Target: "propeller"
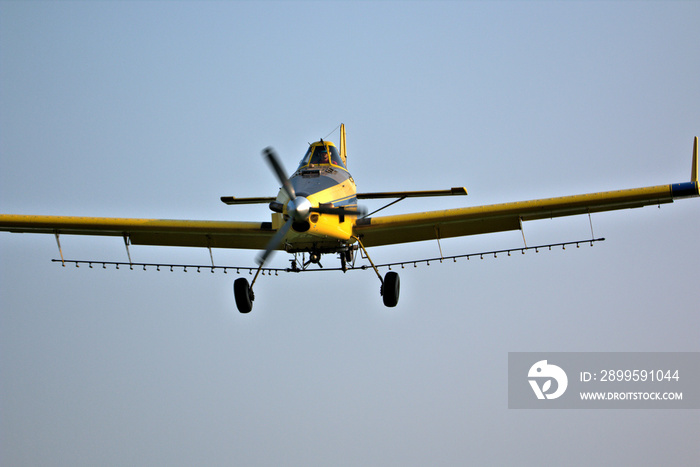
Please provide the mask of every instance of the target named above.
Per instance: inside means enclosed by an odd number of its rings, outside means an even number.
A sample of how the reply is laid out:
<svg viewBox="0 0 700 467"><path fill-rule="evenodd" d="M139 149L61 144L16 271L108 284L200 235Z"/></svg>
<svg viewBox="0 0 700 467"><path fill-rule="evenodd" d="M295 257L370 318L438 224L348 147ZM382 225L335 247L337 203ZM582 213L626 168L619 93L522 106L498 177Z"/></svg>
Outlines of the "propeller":
<svg viewBox="0 0 700 467"><path fill-rule="evenodd" d="M341 216L350 215L354 215L361 216L366 211L353 208L326 206L313 207L310 201L305 196L297 196L295 190L290 181L276 153L270 146L263 150L263 156L267 161L281 185L282 189L289 198L287 205L287 213L289 218L286 222L275 234L268 243L264 251L258 256L257 261L258 265L262 266L274 251L277 249L295 221L306 221L309 217L311 213L328 214Z"/></svg>
<svg viewBox="0 0 700 467"><path fill-rule="evenodd" d="M292 200L296 199L295 191L276 153L271 147L268 147L263 150L263 155L267 160L268 163L275 173L289 199Z"/></svg>

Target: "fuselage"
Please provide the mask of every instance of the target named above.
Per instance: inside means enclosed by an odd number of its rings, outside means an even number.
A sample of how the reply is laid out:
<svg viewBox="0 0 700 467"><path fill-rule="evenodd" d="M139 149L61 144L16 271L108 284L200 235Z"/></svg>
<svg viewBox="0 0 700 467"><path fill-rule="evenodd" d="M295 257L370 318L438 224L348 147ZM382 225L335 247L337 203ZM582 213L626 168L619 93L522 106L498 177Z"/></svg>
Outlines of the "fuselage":
<svg viewBox="0 0 700 467"><path fill-rule="evenodd" d="M297 169L289 179L297 195L306 198L314 208L319 206L357 208L356 185L338 151L333 143L322 140L310 145L309 149L301 161ZM353 227L357 216L313 213L306 220L294 222L282 245L289 252L310 251L322 253L342 251L352 242ZM281 214L275 213L272 217L273 228L278 229L288 219L286 206L290 199L281 189L275 201L285 207Z"/></svg>

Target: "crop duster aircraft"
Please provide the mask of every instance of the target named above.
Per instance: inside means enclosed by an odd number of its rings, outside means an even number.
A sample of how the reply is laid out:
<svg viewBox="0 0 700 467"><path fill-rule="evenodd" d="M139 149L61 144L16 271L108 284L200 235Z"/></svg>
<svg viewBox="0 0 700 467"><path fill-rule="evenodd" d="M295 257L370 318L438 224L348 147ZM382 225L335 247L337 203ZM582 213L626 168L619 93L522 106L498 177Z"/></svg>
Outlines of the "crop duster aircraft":
<svg viewBox="0 0 700 467"><path fill-rule="evenodd" d="M289 177L271 148L264 149L263 154L281 185L276 197L245 198L221 197L222 202L230 205L258 203L268 204L272 212L271 222L171 220L21 215L0 215L0 231L55 234L64 266L59 236L65 234L118 236L124 238L130 265L142 263L132 263L128 244L198 247L215 248L257 249L261 251L257 268L242 268L257 271L251 283L242 277L235 280L233 289L236 303L241 314L251 312L254 296L252 288L261 271L279 270L263 267L273 251L282 250L295 255L288 272L301 272L313 264L319 265L323 254L338 254L343 272L353 265L358 248L369 261L381 283L380 293L387 308L396 306L399 299L400 284L398 274L390 270L383 278L367 252L367 248L385 245L522 229L522 223L526 221L669 203L676 199L699 196L698 173L698 137L694 139L691 178L689 182L553 198L396 215L379 216L367 215L358 206L358 200L376 198L401 200L410 197L467 195L465 188L432 191L357 193L354 180L347 168L345 127L341 123L339 149L332 143L322 139L311 144L295 172ZM302 254L302 262L297 262L297 254Z"/></svg>

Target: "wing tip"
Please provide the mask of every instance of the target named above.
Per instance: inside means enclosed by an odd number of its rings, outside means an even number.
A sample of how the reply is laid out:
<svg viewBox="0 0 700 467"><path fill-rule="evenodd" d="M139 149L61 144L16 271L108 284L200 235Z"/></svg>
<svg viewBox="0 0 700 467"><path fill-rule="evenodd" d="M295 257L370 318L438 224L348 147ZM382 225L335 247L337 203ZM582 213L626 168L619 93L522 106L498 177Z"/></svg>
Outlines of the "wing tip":
<svg viewBox="0 0 700 467"><path fill-rule="evenodd" d="M693 152L693 156L691 170L691 182L698 182L698 152L699 152L698 148L699 144L697 135L694 137Z"/></svg>

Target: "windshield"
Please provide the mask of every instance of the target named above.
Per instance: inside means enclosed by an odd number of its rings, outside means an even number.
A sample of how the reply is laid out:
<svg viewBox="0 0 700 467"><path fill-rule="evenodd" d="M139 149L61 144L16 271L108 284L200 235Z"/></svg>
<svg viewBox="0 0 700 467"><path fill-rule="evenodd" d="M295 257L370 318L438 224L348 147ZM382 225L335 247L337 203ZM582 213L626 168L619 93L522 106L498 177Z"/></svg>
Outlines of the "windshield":
<svg viewBox="0 0 700 467"><path fill-rule="evenodd" d="M329 164L330 162L329 154L326 146L315 146L314 150L310 160L310 164L315 164L313 165L322 164Z"/></svg>
<svg viewBox="0 0 700 467"><path fill-rule="evenodd" d="M315 145L310 147L301 162L300 166L312 165L310 166L326 165L330 164L345 168L344 164L343 164L337 149L331 145Z"/></svg>

